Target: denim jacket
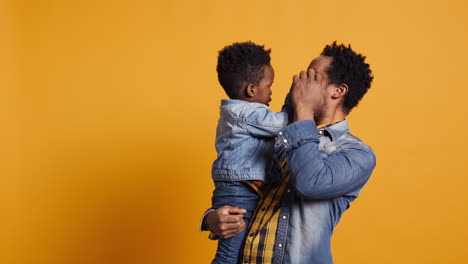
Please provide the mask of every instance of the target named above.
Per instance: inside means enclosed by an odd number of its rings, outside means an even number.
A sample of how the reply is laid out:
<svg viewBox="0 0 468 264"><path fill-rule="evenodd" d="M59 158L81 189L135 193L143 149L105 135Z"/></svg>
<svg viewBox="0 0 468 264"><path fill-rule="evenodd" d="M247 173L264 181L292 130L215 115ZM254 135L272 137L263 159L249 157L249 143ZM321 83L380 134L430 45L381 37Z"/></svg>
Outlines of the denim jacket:
<svg viewBox="0 0 468 264"><path fill-rule="evenodd" d="M284 176L279 161L285 156L291 175L289 186L283 197L281 205L281 215L278 225L273 263L300 264L326 264L333 263L330 247L331 236L343 213L348 209L350 204L357 196L369 178L376 164L376 158L371 148L349 133L348 124L346 120L322 129L317 129L314 120L305 120L291 124L280 132L275 147L275 153L271 172L278 177Z"/></svg>
<svg viewBox="0 0 468 264"><path fill-rule="evenodd" d="M258 103L252 103L240 100L222 100L220 108L220 117L217 128L216 135L216 142L217 158L214 162L212 168L212 177L214 181L223 181L266 180L266 171L270 166L274 149L274 139L279 131L287 125L288 121L288 115L284 112L272 112L266 105Z"/></svg>

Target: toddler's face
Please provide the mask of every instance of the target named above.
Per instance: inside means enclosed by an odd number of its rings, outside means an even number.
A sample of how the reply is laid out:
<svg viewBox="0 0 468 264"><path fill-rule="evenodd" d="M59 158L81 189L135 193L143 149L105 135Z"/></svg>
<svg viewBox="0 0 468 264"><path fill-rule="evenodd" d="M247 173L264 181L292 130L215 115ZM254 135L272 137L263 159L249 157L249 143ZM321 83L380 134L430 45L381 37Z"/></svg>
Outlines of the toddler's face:
<svg viewBox="0 0 468 264"><path fill-rule="evenodd" d="M271 65L265 66L263 79L259 82L259 85L255 87L257 91L255 94L254 101L260 103L267 105L268 105L271 100L272 91L271 90L271 85L273 84L274 78L274 74L275 76L274 70Z"/></svg>

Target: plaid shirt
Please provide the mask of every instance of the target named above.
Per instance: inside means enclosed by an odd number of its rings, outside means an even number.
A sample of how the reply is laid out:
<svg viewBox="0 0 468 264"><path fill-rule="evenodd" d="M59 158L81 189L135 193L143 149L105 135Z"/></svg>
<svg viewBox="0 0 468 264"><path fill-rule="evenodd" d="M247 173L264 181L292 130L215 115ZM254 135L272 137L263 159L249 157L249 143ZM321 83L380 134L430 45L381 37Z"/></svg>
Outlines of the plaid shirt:
<svg viewBox="0 0 468 264"><path fill-rule="evenodd" d="M247 236L241 255L240 262L249 263L281 263L288 264L309 263L333 263L330 246L330 240L334 228L339 221L343 212L349 208L349 204L357 198L361 190L369 178L376 164L376 158L371 148L357 138L350 134L347 121L343 121L326 128L318 130L314 121L310 120L295 122L279 133L277 142L272 175L282 177L278 183L273 185L266 185L255 213L250 222ZM287 151L288 167L297 171L307 169L309 177L298 177L297 174L288 175L288 169L283 161ZM329 168L318 176L319 170L325 166ZM294 182L296 188L289 187ZM303 157L306 152L308 157Z"/></svg>
<svg viewBox="0 0 468 264"><path fill-rule="evenodd" d="M289 175L275 184L267 186L263 194L248 228L249 232L245 239L245 243L241 255L241 260L245 263L271 263L272 261L276 236L276 232L281 211L280 208L281 199L286 188L289 182Z"/></svg>
<svg viewBox="0 0 468 264"><path fill-rule="evenodd" d="M290 180L289 169L287 165L283 147L278 150L278 156L282 158L281 164L285 177L273 184L267 185L261 194L261 198L251 220L248 228L249 232L245 239L244 245L241 251L240 260L243 263L259 264L268 263L272 263L277 230L278 226L278 221L281 214L280 208L283 195L286 189L289 193L289 187L287 190ZM322 128L327 127L327 125L323 125L316 128ZM276 246L283 247L282 243Z"/></svg>

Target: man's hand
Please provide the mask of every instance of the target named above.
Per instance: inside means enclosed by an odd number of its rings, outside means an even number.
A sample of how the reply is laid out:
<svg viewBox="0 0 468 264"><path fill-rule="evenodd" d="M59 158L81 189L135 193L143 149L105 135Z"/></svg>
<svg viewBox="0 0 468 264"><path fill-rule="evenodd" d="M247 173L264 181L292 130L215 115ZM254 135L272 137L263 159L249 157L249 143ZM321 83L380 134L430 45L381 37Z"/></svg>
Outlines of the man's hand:
<svg viewBox="0 0 468 264"><path fill-rule="evenodd" d="M323 103L323 92L321 80L321 76L314 71L314 69L308 69L307 73L306 71L301 71L299 75L295 75L293 78L293 83L291 89L291 97L292 101L295 111L295 121L304 120L308 119L313 120L314 118L314 114L318 109L322 107Z"/></svg>
<svg viewBox="0 0 468 264"><path fill-rule="evenodd" d="M241 232L245 228L245 223L243 220L243 215L247 210L236 207L226 205L207 214L206 219L206 224L209 230L210 230L221 238L226 239L234 236Z"/></svg>

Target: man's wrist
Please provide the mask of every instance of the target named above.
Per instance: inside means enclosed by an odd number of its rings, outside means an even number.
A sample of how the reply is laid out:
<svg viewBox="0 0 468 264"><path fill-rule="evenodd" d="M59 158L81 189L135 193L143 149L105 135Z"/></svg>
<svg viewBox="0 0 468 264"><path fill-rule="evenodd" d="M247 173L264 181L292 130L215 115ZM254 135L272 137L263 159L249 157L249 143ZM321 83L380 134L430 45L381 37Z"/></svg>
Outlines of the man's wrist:
<svg viewBox="0 0 468 264"><path fill-rule="evenodd" d="M298 106L295 108L294 121L297 122L295 121L308 120L314 120L314 112L312 108L309 108Z"/></svg>
<svg viewBox="0 0 468 264"><path fill-rule="evenodd" d="M219 238L219 236L214 233L210 228L208 224L208 218L211 213L215 211L214 210L213 208L212 210L208 211L205 216L203 220L204 229L208 231L210 231L210 233L208 237L211 240L218 240Z"/></svg>
<svg viewBox="0 0 468 264"><path fill-rule="evenodd" d="M202 217L200 224L200 231L211 231L208 228L206 220L207 219L207 215L211 212L215 210L216 209L211 208L207 210Z"/></svg>
<svg viewBox="0 0 468 264"><path fill-rule="evenodd" d="M214 211L211 211L207 213L203 220L203 225L205 229L206 230L212 232L213 232L209 227L208 222L207 222L209 214Z"/></svg>

